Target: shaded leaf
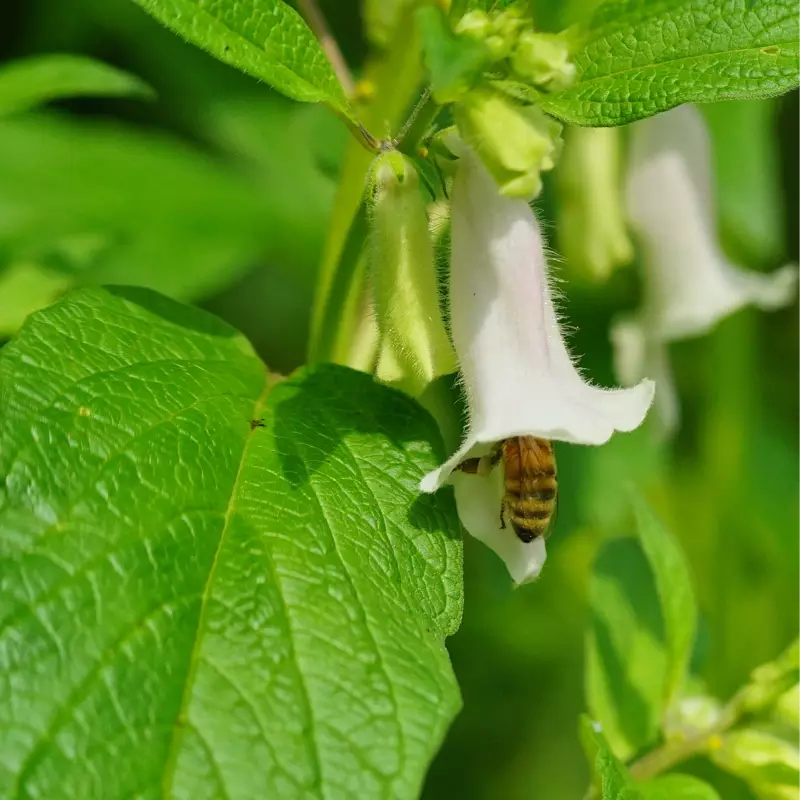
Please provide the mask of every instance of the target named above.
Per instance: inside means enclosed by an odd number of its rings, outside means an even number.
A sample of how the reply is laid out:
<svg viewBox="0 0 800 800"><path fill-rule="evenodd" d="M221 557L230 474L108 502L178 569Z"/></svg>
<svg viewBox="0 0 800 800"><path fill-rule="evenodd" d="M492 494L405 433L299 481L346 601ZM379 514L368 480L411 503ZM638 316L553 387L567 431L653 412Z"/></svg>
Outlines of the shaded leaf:
<svg viewBox="0 0 800 800"><path fill-rule="evenodd" d="M139 78L96 60L84 56L64 54L53 54L30 57L6 63L0 67L0 116L27 110L53 100L79 96L137 96L147 98L154 96L153 90Z"/></svg>
<svg viewBox="0 0 800 800"><path fill-rule="evenodd" d="M456 100L477 83L488 61L488 53L483 44L467 36L457 36L451 28L444 12L438 7L431 5L424 5L414 13L420 33L426 66L429 72L431 86L434 96L439 103L446 103Z"/></svg>
<svg viewBox="0 0 800 800"><path fill-rule="evenodd" d="M5 680L0 684L0 720L4 733L0 796L117 797L416 797L426 768L460 702L443 639L457 628L461 607L461 548L452 496L419 499L415 486L443 455L434 423L412 400L344 367L320 367L275 384L244 338L216 318L141 289L84 289L30 318L0 356L0 646Z"/></svg>
<svg viewBox="0 0 800 800"><path fill-rule="evenodd" d="M567 89L541 97L541 108L571 124L595 126L621 125L659 113L682 103L773 96L787 91L798 84L798 0L765 0L749 8L746 0L613 0L602 5L578 33L574 57L578 77Z"/></svg>
<svg viewBox="0 0 800 800"><path fill-rule="evenodd" d="M754 265L771 265L784 256L785 234L777 119L780 101L748 100L709 104L701 107L713 140L714 171L721 229L726 247L742 262Z"/></svg>
<svg viewBox="0 0 800 800"><path fill-rule="evenodd" d="M667 643L667 654L668 658L664 702L665 707L674 700L682 688L686 677L697 625L697 611L687 563L679 546L669 532L640 497L634 495L633 500L636 515L638 535L654 576L663 618Z"/></svg>
<svg viewBox="0 0 800 800"><path fill-rule="evenodd" d="M614 752L620 759L627 759L644 746L653 742L658 734L668 669L667 640L653 573L638 541L631 539L618 539L606 542L598 555L590 581L589 598L591 617L587 643L586 690L589 713L602 724L604 733Z"/></svg>
<svg viewBox="0 0 800 800"><path fill-rule="evenodd" d="M200 298L234 281L265 255L280 263L312 262L319 246L321 224L332 197L332 184L312 176L294 189L275 166L266 185L252 169L249 174L168 136L105 123L83 122L39 115L0 120L0 254L7 262L30 264L31 279L42 289L32 294L52 298L51 287L106 282L145 285L181 299ZM7 315L0 305L0 335L15 331L19 318L42 305L28 290L11 300L12 288L27 288L0 269L0 291L14 306ZM302 165L291 153L297 141L286 115L274 113L274 124L282 124L286 132L267 140L273 154L280 154L287 169L303 176ZM306 188L314 188L313 196L306 196Z"/></svg>

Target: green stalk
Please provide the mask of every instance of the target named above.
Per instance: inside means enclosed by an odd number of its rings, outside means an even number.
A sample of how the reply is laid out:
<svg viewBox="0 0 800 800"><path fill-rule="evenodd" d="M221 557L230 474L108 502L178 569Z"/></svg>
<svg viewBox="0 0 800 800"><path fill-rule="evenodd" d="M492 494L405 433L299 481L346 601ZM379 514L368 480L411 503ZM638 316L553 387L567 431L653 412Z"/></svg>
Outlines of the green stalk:
<svg viewBox="0 0 800 800"><path fill-rule="evenodd" d="M363 307L363 275L359 275L360 250L356 247L356 236L362 244L366 238L358 228L351 234L359 214L363 214L363 198L367 173L373 156L358 140L352 140L349 145L344 161L319 275L312 314L309 354L309 362L329 361L348 364L352 333L360 328L359 312ZM422 77L421 51L411 14L406 12L385 55L368 66L365 79L375 87L374 101L359 111L364 126L377 136L387 139L398 126L417 90Z"/></svg>

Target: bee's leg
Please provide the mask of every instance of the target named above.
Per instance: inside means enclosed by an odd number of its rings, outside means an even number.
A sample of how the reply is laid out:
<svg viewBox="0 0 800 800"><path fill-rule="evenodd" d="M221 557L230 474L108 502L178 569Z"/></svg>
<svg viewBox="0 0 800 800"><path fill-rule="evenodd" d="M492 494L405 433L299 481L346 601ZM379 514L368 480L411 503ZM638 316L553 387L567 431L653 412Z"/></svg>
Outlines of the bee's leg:
<svg viewBox="0 0 800 800"><path fill-rule="evenodd" d="M501 499L500 512L500 526L501 530L506 528L504 517L505 507L505 498Z"/></svg>

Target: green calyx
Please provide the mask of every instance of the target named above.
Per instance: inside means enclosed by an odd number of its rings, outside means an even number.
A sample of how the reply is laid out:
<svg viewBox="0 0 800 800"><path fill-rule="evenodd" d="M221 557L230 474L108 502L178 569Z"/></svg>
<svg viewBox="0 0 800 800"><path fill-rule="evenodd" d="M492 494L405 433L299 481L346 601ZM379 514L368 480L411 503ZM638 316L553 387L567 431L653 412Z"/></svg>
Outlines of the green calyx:
<svg viewBox="0 0 800 800"><path fill-rule="evenodd" d="M536 33L531 30L526 30L520 34L511 59L512 70L520 79L550 90L559 90L565 88L574 80L576 69L570 58L569 49L566 42L559 35Z"/></svg>
<svg viewBox="0 0 800 800"><path fill-rule="evenodd" d="M503 195L528 199L535 197L541 191L541 172L553 169L560 149L561 125L534 106L522 106L514 104L500 93L484 89L473 92L456 106L454 116L460 135L477 153L496 181Z"/></svg>
<svg viewBox="0 0 800 800"><path fill-rule="evenodd" d="M375 316L380 334L377 374L380 379L397 387L416 397L438 376L457 371L456 359L440 313L433 249L429 233L426 211L417 173L411 162L397 151L377 156L372 168L370 265Z"/></svg>
<svg viewBox="0 0 800 800"><path fill-rule="evenodd" d="M594 282L605 282L617 268L630 262L635 252L627 231L622 199L620 153L621 146L619 130L614 128L569 128L566 133L564 150L557 173L560 197L559 214L559 248L571 269Z"/></svg>

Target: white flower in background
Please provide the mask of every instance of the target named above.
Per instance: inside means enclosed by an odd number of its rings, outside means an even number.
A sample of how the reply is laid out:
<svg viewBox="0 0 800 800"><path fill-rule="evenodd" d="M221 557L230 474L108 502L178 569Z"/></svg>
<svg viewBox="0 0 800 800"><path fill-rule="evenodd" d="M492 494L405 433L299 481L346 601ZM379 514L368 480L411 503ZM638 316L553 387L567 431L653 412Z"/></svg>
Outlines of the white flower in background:
<svg viewBox="0 0 800 800"><path fill-rule="evenodd" d="M537 221L525 200L506 197L472 151L455 143L451 146L461 155L452 192L452 251L450 285L451 333L462 371L470 412L470 426L465 441L454 456L422 480L421 491L433 492L448 481L454 485L460 517L467 531L484 542L504 559L513 579L520 585L537 577L547 556L543 539L524 544L509 526L501 529L500 510L504 491L502 466L481 477L452 470L465 459L487 454L498 441L524 435L574 443L599 445L607 441L615 430L631 431L641 423L653 398L654 385L648 380L631 389L608 390L590 385L581 377L571 359L560 330L548 286L544 246Z"/></svg>
<svg viewBox="0 0 800 800"><path fill-rule="evenodd" d="M635 382L643 373L669 375L665 342L705 334L723 317L749 304L771 310L787 303L794 297L797 271L791 264L767 275L743 270L731 264L722 251L716 236L716 212L712 185L711 142L700 112L688 104L632 125L626 199L627 215L639 242L645 270L645 305L637 321L629 318L615 325L612 333L620 379ZM667 398L672 407L659 413L665 425L673 428L677 423L677 401ZM659 383L658 405L662 403L662 391L675 394L670 382Z"/></svg>

